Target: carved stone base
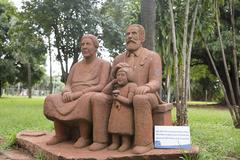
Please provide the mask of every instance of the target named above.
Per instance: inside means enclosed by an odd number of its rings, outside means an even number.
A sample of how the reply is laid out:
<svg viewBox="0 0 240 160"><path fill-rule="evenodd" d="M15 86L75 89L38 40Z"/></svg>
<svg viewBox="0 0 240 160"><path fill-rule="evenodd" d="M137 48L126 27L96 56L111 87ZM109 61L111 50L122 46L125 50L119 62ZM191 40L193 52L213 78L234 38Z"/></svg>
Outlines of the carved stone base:
<svg viewBox="0 0 240 160"><path fill-rule="evenodd" d="M46 141L50 139L50 138L54 134L46 132L20 132L17 136L17 145L27 150L31 154L36 157L40 156L50 160L79 160L104 160L109 159L114 160L121 159L128 159L132 160L136 159L140 160L144 159L144 160L148 159L167 160L172 159L174 160L184 156L196 156L199 151L198 147L193 145L192 149L187 150L177 149L154 149L144 154L140 155L133 154L131 149L124 152L112 151L105 149L98 151L89 151L87 147L79 149L73 147L73 142L65 142L55 145L50 146L46 145Z"/></svg>
<svg viewBox="0 0 240 160"><path fill-rule="evenodd" d="M159 104L153 111L153 123L154 125L158 125L171 126L172 124L172 120L171 111L173 108L173 104L171 103L165 103L163 104Z"/></svg>

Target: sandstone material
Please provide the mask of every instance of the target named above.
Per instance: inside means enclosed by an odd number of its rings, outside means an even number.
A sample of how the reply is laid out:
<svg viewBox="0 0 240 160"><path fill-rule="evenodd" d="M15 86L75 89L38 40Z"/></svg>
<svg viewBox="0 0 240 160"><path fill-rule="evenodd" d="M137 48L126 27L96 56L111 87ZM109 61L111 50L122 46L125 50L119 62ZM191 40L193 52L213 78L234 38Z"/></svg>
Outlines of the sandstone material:
<svg viewBox="0 0 240 160"><path fill-rule="evenodd" d="M26 136L35 137L46 135L46 132L42 132L28 131L23 131L25 132L20 132L21 137L22 136Z"/></svg>
<svg viewBox="0 0 240 160"><path fill-rule="evenodd" d="M197 146L193 146L192 148L188 150L172 149L154 149L149 152L140 155L132 154L131 150L128 150L124 152L112 151L110 151L106 149L99 151L89 151L87 147L86 148L78 149L73 147L73 142L65 142L54 145L48 146L50 145L46 145L46 140L47 141L52 137L53 133L46 133L46 135L38 136L39 137L31 136L25 136L21 133L20 132L17 136L17 145L25 149L31 153L32 155L36 155L43 154L46 159L57 160L61 159L62 160L96 160L115 159L113 160L120 159L155 159L159 160L168 159L181 159L178 157L181 157L183 153L185 155L183 156L190 155L195 155L198 153L199 149Z"/></svg>
<svg viewBox="0 0 240 160"><path fill-rule="evenodd" d="M133 68L133 74L134 80L132 81L138 85L135 91L135 94L133 98L134 122L134 145L133 152L137 154L143 153L148 151L152 149L153 137L153 121L157 123L157 124L161 124L168 121L169 114L165 117L162 113L154 115L154 110L163 103L158 93L161 86L162 72L162 68L161 59L159 55L153 51L143 47L143 45L145 38L145 34L144 27L138 24L133 24L128 26L125 34L126 46L126 51L116 56L113 62L112 69L114 71L126 63ZM152 119L159 117L163 117L160 122Z"/></svg>
<svg viewBox="0 0 240 160"><path fill-rule="evenodd" d="M109 81L109 75L111 66L110 63L97 57L96 53L99 46L98 40L96 36L90 34L86 34L80 38L80 42L81 52L83 59L73 65L68 75L67 81L64 89L61 93L51 94L46 97L44 104L44 113L46 117L54 122L55 136L47 142L50 146L61 142L66 139L73 139L77 140L74 146L80 148L90 144L89 143L92 141L92 122L94 117L92 117L92 102L95 94L100 93L103 88ZM104 138L106 139L101 139L101 142L107 142L108 137ZM101 132L102 128L98 129L98 132ZM106 121L108 121L107 116L105 116ZM107 131L105 127L105 134Z"/></svg>
<svg viewBox="0 0 240 160"><path fill-rule="evenodd" d="M172 125L172 118L171 111L173 107L173 104L171 103L162 103L164 104L159 104L153 111L153 121L154 125L161 125L168 126Z"/></svg>
<svg viewBox="0 0 240 160"><path fill-rule="evenodd" d="M122 151L131 146L131 138L134 139L132 153L141 154L152 150L153 146L153 129L154 125L172 125L172 120L171 113L172 105L162 101L158 92L161 88L162 68L161 57L155 52L143 47L145 39L145 31L143 26L138 24L133 24L128 26L125 34L126 46L126 50L122 53L115 57L111 67L109 63L97 58L96 53L99 45L97 37L93 35L85 35L81 38L80 43L83 59L72 67L67 80L64 90L60 93L47 96L44 105L44 114L50 120L54 121L55 135L46 144L53 145L63 142L67 139L76 139L74 146L80 148L90 145L88 150L95 151L100 150L106 147L111 142L109 135L112 135L112 143L118 146L117 137L121 136L123 149L120 146L119 150ZM108 94L108 90L106 90L109 80L113 80L113 78L117 78L117 85L122 87L116 87ZM129 83L134 83L137 87L129 87L128 92L126 88ZM134 88L134 91L129 92L131 88ZM124 86L125 80L128 82ZM116 77L119 73L119 79ZM109 147L112 149L117 147Z"/></svg>

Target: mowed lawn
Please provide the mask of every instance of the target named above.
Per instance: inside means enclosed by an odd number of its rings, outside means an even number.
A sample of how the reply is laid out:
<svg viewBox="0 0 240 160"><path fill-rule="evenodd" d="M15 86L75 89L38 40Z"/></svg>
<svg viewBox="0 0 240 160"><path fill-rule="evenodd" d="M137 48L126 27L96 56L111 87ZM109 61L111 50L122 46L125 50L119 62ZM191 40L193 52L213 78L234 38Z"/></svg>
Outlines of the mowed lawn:
<svg viewBox="0 0 240 160"><path fill-rule="evenodd" d="M191 132L192 142L200 147L200 159L207 160L213 159L216 160L229 159L232 157L240 159L240 129L234 128L230 114L228 109L216 109L212 108L208 109L191 108L187 111L189 111L189 123L191 128Z"/></svg>
<svg viewBox="0 0 240 160"><path fill-rule="evenodd" d="M235 129L232 122L228 109L204 108L198 108L194 107L188 109L189 122L191 130L192 143L198 145L200 148L200 153L197 159L204 160L215 160L228 159L233 158L240 159L240 129ZM40 98L34 97L31 99L24 97L4 97L0 99L0 137L4 139L5 143L1 147L11 146L12 143L14 143L16 133L17 133L23 130L51 130L53 127L52 123L45 118L43 114L43 104L44 98ZM175 119L175 109L173 112L173 116Z"/></svg>
<svg viewBox="0 0 240 160"><path fill-rule="evenodd" d="M17 133L23 130L50 130L54 127L52 127L52 123L45 118L43 114L43 106L44 98L42 97L34 97L30 99L26 97L3 97L1 98L0 99L0 137L4 138L5 143L3 147L8 146L15 140L16 133Z"/></svg>

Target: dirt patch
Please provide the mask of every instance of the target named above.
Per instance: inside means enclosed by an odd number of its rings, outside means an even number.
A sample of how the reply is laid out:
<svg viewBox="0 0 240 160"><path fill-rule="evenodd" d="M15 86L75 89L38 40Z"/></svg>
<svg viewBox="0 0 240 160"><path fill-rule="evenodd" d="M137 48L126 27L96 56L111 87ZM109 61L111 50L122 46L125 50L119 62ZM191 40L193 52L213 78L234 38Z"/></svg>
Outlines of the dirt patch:
<svg viewBox="0 0 240 160"><path fill-rule="evenodd" d="M25 153L20 150L12 149L7 149L9 150L4 150L2 153L2 154L6 160L10 160L8 159L13 160L34 160L34 158L28 154Z"/></svg>

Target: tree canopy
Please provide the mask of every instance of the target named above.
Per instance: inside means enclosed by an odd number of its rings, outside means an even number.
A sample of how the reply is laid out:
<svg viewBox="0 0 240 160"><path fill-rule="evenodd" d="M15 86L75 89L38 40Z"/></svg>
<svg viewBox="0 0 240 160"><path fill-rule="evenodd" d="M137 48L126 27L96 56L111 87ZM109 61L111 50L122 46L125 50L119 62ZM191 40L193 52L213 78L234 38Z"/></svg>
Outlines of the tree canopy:
<svg viewBox="0 0 240 160"><path fill-rule="evenodd" d="M61 64L62 78L63 83L66 81L69 69L71 66L78 61L80 51L79 42L79 38L85 33L90 33L98 36L98 28L100 20L98 16L97 3L96 1L90 0L80 1L82 0L71 0L67 1L63 0L32 0L30 1L26 1L23 7L24 10L33 23L33 24L37 26L39 32L43 35L48 36L53 33L54 37L54 45L57 49L57 53L56 58ZM71 65L69 65L69 58L74 59Z"/></svg>
<svg viewBox="0 0 240 160"><path fill-rule="evenodd" d="M1 30L1 45L0 52L1 56L0 63L0 68L1 72L0 79L0 88L2 89L3 85L7 83L13 84L19 82L21 82L26 85L29 84L27 77L28 77L27 68L26 64L28 63L32 64L30 70L31 68L31 82L31 86L38 82L44 74L44 65L45 60L46 48L43 42L43 38L38 36L32 25L26 17L22 14L18 13L16 9L12 4L7 1L4 1L0 3L1 12L0 13L1 24L0 22Z"/></svg>
<svg viewBox="0 0 240 160"><path fill-rule="evenodd" d="M10 27L13 17L11 13L11 12L17 10L7 1L0 1L0 73L1 71L0 78L0 97L2 94L2 89L3 85L7 82L9 83L13 83L16 81L16 77L15 76L18 72L17 68L16 67L16 62L13 55L7 48L7 47L9 40L8 32L10 28Z"/></svg>

